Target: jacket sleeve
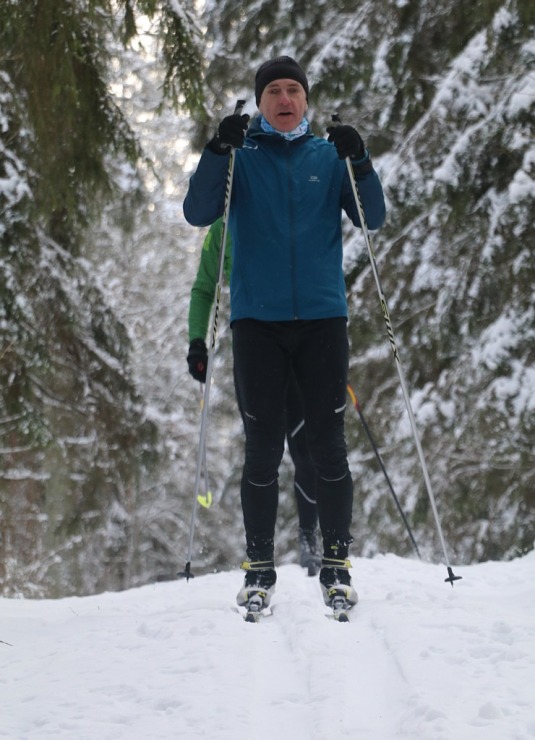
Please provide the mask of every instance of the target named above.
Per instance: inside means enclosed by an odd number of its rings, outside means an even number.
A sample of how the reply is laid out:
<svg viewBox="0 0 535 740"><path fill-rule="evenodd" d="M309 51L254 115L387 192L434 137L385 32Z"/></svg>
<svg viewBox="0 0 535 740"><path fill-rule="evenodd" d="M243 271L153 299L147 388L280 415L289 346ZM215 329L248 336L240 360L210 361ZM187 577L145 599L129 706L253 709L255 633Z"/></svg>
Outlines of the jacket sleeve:
<svg viewBox="0 0 535 740"><path fill-rule="evenodd" d="M223 215L224 211L226 185L229 163L229 155L218 155L205 148L199 161L198 167L190 179L189 186L183 205L184 216L189 223L194 226L207 226Z"/></svg>
<svg viewBox="0 0 535 740"><path fill-rule="evenodd" d="M361 200L367 225L371 231L379 228L384 224L386 212L383 189L377 174L369 161L363 166L353 165L356 183ZM360 227L360 222L350 179L346 168L342 189L342 206L355 225Z"/></svg>
<svg viewBox="0 0 535 740"><path fill-rule="evenodd" d="M218 276L219 255L222 227L222 223L219 218L211 227L203 242L198 270L191 290L188 321L189 333L189 341L198 338L206 339L210 314L213 303Z"/></svg>
<svg viewBox="0 0 535 740"><path fill-rule="evenodd" d="M222 219L218 219L212 226L205 238L201 252L201 256L197 274L191 290L188 321L189 333L189 341L199 338L206 340L210 315L214 299L216 287L219 275L219 259L221 242L223 231L223 224ZM231 241L229 232L227 232L224 261L224 275L228 283L230 278L232 258L231 253Z"/></svg>

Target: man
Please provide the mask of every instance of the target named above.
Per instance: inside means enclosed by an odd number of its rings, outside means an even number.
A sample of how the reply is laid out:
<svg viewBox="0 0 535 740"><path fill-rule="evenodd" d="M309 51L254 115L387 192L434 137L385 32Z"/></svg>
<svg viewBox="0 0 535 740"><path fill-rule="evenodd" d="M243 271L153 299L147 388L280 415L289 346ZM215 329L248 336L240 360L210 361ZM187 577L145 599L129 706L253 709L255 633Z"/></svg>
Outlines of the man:
<svg viewBox="0 0 535 740"><path fill-rule="evenodd" d="M242 566L247 572L237 603L251 609L268 606L277 580L273 555L278 492L278 469L283 452L285 394L290 372L294 373L303 401L308 442L317 475L316 493L324 556L319 578L326 604L334 608L342 602L349 609L358 601L348 570L353 487L348 465L344 426L348 364L347 305L342 264L341 214L343 210L356 226L361 226L345 161L349 157L355 173L368 226L373 230L383 225L385 210L382 188L359 133L347 124L329 128L329 140L314 136L307 121L308 83L305 73L296 61L286 55L263 63L255 76L255 96L260 113L246 133L249 116L231 115L222 120L213 139L205 147L183 204L187 222L197 226L209 225L223 214L230 147L235 148L235 167L229 221L233 253L231 281L231 318L235 375L245 422L245 458L240 488L248 559Z"/></svg>
<svg viewBox="0 0 535 740"><path fill-rule="evenodd" d="M315 497L316 479L314 468L307 444L304 423L304 415L298 388L292 375L288 388L286 399L286 437L290 454L295 467L294 490L299 524L298 535L300 550L300 564L312 576L317 574L321 561L318 545L317 528L317 510ZM192 287L189 308L189 348L187 359L189 372L195 380L205 384L208 358L207 346L205 341L218 278L220 251L223 227L222 220L218 219L211 227L203 243L198 271ZM224 260L224 274L229 281L231 269L231 258L230 239L227 232ZM238 406L243 418L243 413L238 395Z"/></svg>

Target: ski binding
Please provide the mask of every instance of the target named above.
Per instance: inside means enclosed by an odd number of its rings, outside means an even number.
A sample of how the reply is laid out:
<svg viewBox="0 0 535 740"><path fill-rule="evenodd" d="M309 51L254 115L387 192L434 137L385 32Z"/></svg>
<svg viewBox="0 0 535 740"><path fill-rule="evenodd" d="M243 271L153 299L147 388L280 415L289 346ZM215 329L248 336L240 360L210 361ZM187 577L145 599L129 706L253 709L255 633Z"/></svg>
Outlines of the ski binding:
<svg viewBox="0 0 535 740"><path fill-rule="evenodd" d="M345 598L341 596L337 596L332 599L331 606L333 612L333 616L335 621L342 622L350 622L348 612L352 605L349 605Z"/></svg>
<svg viewBox="0 0 535 740"><path fill-rule="evenodd" d="M251 598L244 605L246 611L243 619L247 622L251 622L255 623L259 621L261 617L271 614L271 610L267 606L265 602L265 592L260 591L251 596Z"/></svg>

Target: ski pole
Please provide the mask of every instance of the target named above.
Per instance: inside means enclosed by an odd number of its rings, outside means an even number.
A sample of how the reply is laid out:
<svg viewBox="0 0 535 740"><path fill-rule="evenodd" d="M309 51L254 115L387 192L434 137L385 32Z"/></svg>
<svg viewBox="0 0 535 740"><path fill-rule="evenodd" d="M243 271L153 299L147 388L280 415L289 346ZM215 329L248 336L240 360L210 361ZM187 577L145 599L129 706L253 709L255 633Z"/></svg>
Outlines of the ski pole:
<svg viewBox="0 0 535 740"><path fill-rule="evenodd" d="M210 508L213 498L211 490L209 488L209 482L206 453L206 445L204 445L202 465L202 473L204 481L204 495L199 493L197 497L199 504L205 508ZM201 401L201 414L204 403L204 395L202 385L204 384L200 383L199 386L200 387L202 396Z"/></svg>
<svg viewBox="0 0 535 740"><path fill-rule="evenodd" d="M369 256L373 274L377 288L390 343L394 356L402 390L416 447L422 470L427 491L443 551L448 574L444 582L450 582L453 588L453 582L463 577L454 575L451 567L439 518L432 486L418 432L403 371L388 309L385 296L381 285L376 262L361 200L350 158L346 157L346 164L356 204L362 231ZM341 120L338 114L332 114L332 122L340 124Z"/></svg>
<svg viewBox="0 0 535 740"><path fill-rule="evenodd" d="M355 392L350 383L347 386L347 391L358 414L375 454L383 473L394 500L408 533L410 539L417 555L421 559L420 553L412 532L404 512L401 506L385 467L374 439L361 410L359 402Z"/></svg>
<svg viewBox="0 0 535 740"><path fill-rule="evenodd" d="M224 272L224 258L228 227L228 220L234 171L235 155L235 149L231 148L227 178L223 218L223 225L220 248L218 268L218 276L215 295L215 304L213 313L208 351L207 367L202 408L201 420L192 510L190 526L187 560L184 572L178 574L187 579L194 577L191 571L191 562L193 547L194 535L202 469L205 456L205 448L211 380L218 325L219 311ZM245 100L238 100L235 107L234 114L240 114L245 104Z"/></svg>

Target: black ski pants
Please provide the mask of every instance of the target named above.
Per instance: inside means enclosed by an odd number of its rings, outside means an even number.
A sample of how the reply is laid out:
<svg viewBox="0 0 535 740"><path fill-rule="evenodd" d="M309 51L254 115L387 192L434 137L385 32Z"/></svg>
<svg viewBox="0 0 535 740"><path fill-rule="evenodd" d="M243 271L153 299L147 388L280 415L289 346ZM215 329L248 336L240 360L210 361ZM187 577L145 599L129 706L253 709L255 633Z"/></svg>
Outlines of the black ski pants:
<svg viewBox="0 0 535 740"><path fill-rule="evenodd" d="M343 558L351 539L349 530L351 522L353 488L348 466L344 429L348 362L347 320L341 317L309 321L267 322L250 319L236 320L232 325L235 382L237 396L240 400L245 432L245 457L241 486L241 496L248 557L261 560L272 558L278 499L278 472L283 453L286 424L285 410L288 385L293 372L303 405L307 443L317 478L316 494L319 520L326 554L332 554L333 546Z"/></svg>
<svg viewBox="0 0 535 740"><path fill-rule="evenodd" d="M305 430L304 409L299 390L293 370L291 370L286 393L285 413L286 437L290 454L294 467L294 490L299 526L302 530L310 531L315 530L318 520L316 500L316 474L313 461L309 449ZM239 392L239 387L235 378L236 396L239 409L245 426L245 418Z"/></svg>
<svg viewBox="0 0 535 740"><path fill-rule="evenodd" d="M294 466L294 491L297 509L299 525L303 530L311 531L316 528L318 519L316 500L317 477L312 457L308 445L305 424L303 403L293 370L290 375L286 396L286 438L290 455Z"/></svg>

